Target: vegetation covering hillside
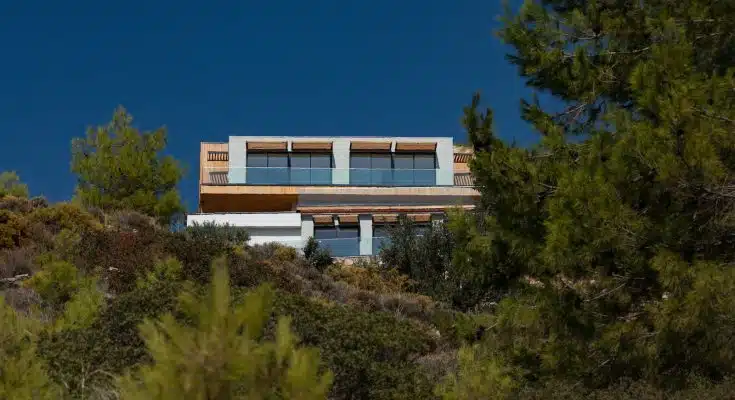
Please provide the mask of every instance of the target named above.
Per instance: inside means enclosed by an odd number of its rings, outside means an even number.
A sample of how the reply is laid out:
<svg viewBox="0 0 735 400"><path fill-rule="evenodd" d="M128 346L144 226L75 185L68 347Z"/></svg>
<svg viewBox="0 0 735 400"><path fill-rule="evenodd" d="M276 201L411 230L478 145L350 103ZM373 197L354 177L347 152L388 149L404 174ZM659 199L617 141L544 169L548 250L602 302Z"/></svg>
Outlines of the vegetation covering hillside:
<svg viewBox="0 0 735 400"><path fill-rule="evenodd" d="M509 59L530 86L559 100L560 109L534 101L522 102L524 117L541 135L533 149L508 146L493 131L492 110L480 110L479 94L465 110L463 123L475 155L469 166L482 197L475 212L457 212L422 236L416 236L410 221L399 221L379 263L370 260L351 266L337 265L312 241L303 253L277 245L248 245L246 232L234 227L200 226L172 230L182 209L175 187L184 170L174 159L162 155L166 131L139 132L124 109L118 109L109 125L92 129L74 143L72 169L80 177L73 200L51 205L41 198L28 198L28 189L13 172L0 175L0 399L82 398L87 399L433 399L729 399L735 391L735 261L733 173L735 165L735 3L726 0L578 1L528 1L518 13L509 13L499 34L512 50Z"/></svg>

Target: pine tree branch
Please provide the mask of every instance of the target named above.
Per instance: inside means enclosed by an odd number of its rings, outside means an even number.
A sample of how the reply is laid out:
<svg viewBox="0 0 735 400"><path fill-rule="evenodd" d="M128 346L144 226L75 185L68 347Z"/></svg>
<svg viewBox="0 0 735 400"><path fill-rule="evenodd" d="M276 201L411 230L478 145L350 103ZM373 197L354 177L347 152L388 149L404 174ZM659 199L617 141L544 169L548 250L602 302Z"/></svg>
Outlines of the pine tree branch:
<svg viewBox="0 0 735 400"><path fill-rule="evenodd" d="M701 115L714 119L729 123L735 125L735 120L723 116L702 108L695 108L696 111Z"/></svg>

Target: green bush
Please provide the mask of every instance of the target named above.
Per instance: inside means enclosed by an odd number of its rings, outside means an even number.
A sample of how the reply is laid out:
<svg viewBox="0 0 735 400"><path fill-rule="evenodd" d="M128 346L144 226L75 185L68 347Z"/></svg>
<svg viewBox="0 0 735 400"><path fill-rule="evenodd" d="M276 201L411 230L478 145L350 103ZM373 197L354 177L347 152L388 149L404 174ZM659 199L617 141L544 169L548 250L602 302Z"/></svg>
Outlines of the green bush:
<svg viewBox="0 0 735 400"><path fill-rule="evenodd" d="M425 399L431 396L432 384L427 381L415 359L434 350L435 342L428 334L408 321L399 320L390 314L379 312L370 313L357 311L347 306L323 304L301 296L279 293L276 297L275 314L291 316L293 328L305 345L315 346L320 349L323 359L328 367L335 375L335 382L330 396L337 399Z"/></svg>
<svg viewBox="0 0 735 400"><path fill-rule="evenodd" d="M82 284L82 279L76 267L70 263L62 261L57 261L43 266L41 271L34 274L32 278L25 283L27 287L32 288L35 292L39 294L43 302L56 309L60 309L79 289Z"/></svg>
<svg viewBox="0 0 735 400"><path fill-rule="evenodd" d="M322 271L332 264L333 260L328 250L320 246L319 242L313 237L309 237L309 238L303 249L304 256L311 266L320 271Z"/></svg>

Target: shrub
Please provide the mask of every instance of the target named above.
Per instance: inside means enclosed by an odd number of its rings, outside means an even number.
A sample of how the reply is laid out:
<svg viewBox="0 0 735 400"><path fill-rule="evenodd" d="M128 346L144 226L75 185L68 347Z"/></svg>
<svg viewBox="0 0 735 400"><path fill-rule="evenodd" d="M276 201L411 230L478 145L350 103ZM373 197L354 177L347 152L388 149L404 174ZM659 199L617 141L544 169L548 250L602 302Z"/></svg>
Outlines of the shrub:
<svg viewBox="0 0 735 400"><path fill-rule="evenodd" d="M0 399L34 400L39 399L56 399L61 397L61 391L48 378L46 366L35 354L35 341L42 326L36 318L24 316L5 304L4 298L0 295L0 350Z"/></svg>
<svg viewBox="0 0 735 400"><path fill-rule="evenodd" d="M34 259L37 255L37 251L34 247L26 246L26 247L7 249L1 252L0 253L0 278L8 278L23 274L30 274L37 269Z"/></svg>
<svg viewBox="0 0 735 400"><path fill-rule="evenodd" d="M121 382L122 399L232 398L253 399L281 398L290 399L324 399L331 383L331 373L320 374L318 356L313 349L298 348L287 319L279 319L274 342L262 341L262 332L270 315L273 293L268 287L262 287L250 293L242 304L232 307L226 264L216 265L210 289L204 299L187 291L181 298L182 307L193 320L193 327L177 323L172 315L164 315L159 322L147 320L141 327L141 333L153 358L153 364L140 368L135 374L126 376Z"/></svg>
<svg viewBox="0 0 735 400"><path fill-rule="evenodd" d="M320 271L324 270L331 265L333 261L328 249L321 247L318 241L312 237L310 237L304 247L303 252L306 259L310 265Z"/></svg>
<svg viewBox="0 0 735 400"><path fill-rule="evenodd" d="M102 231L86 231L82 233L79 250L79 266L82 271L88 274L96 273L102 277L109 290L114 293L122 293L133 289L137 279L152 268L156 259L162 256L161 241L158 233L146 231L140 232L134 232L114 230L104 230Z"/></svg>
<svg viewBox="0 0 735 400"><path fill-rule="evenodd" d="M435 343L428 334L408 321L401 321L389 314L380 312L370 313L358 311L350 307L323 304L301 296L279 293L276 297L275 315L290 315L295 331L305 345L315 346L319 348L326 364L335 373L335 382L330 398L341 399L425 399L431 396L431 383L425 381L420 366L413 360L434 350Z"/></svg>
<svg viewBox="0 0 735 400"><path fill-rule="evenodd" d="M101 224L94 216L78 206L74 204L66 203L59 203L49 207L35 209L28 217L29 221L42 224L51 232L55 234L59 233L62 229L68 229L76 231L91 230L98 230L102 228Z"/></svg>
<svg viewBox="0 0 735 400"><path fill-rule="evenodd" d="M5 249L9 249L22 246L28 243L28 237L29 221L21 215L10 211L0 209L0 250Z"/></svg>
<svg viewBox="0 0 735 400"><path fill-rule="evenodd" d="M451 301L454 293L446 274L452 269L452 254L454 243L452 234L444 224L433 225L420 235L414 223L403 215L396 225L389 230L390 240L381 250L380 257L385 264L395 268L402 274L406 275L415 283L414 287L418 292L429 295L440 301Z"/></svg>
<svg viewBox="0 0 735 400"><path fill-rule="evenodd" d="M82 283L77 268L70 263L62 261L57 261L43 266L42 270L34 275L25 285L38 293L44 303L48 304L53 308L58 309L64 305L76 292Z"/></svg>
<svg viewBox="0 0 735 400"><path fill-rule="evenodd" d="M139 334L138 327L146 318L155 318L163 313L174 310L176 298L182 287L180 272L182 266L176 261L170 259L164 262L156 263L155 267L137 281L132 290L108 300L106 305L90 325L83 327L68 325L57 331L44 333L39 343L39 353L48 364L51 377L57 382L64 384L72 396L83 397L96 388L106 389L113 386L112 375L119 374L136 365L150 360L143 341Z"/></svg>
<svg viewBox="0 0 735 400"><path fill-rule="evenodd" d="M20 179L16 172L12 171L6 171L0 173L0 198L6 196L24 197L28 197L28 187L20 181Z"/></svg>
<svg viewBox="0 0 735 400"><path fill-rule="evenodd" d="M371 261L363 261L361 260L352 265L335 264L327 270L328 275L338 281L343 281L355 287L360 289L373 291L379 293L395 293L408 291L411 282L407 276L401 274L394 268L387 269L382 267Z"/></svg>

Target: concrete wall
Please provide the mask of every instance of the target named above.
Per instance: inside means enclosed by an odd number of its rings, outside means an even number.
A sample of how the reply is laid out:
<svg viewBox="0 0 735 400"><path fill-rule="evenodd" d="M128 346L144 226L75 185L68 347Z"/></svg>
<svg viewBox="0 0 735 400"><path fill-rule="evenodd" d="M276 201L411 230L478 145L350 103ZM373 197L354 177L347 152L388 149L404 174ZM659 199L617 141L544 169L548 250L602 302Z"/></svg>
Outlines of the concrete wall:
<svg viewBox="0 0 735 400"><path fill-rule="evenodd" d="M454 165L454 157L453 138L438 138L437 140L436 155L438 164L438 168L436 174L436 184L440 186L450 186L454 185L454 173L453 169Z"/></svg>
<svg viewBox="0 0 735 400"><path fill-rule="evenodd" d="M372 255L373 221L371 215L359 215L359 228L360 242L359 244L360 248L360 255Z"/></svg>
<svg viewBox="0 0 735 400"><path fill-rule="evenodd" d="M208 222L220 225L228 224L233 226L246 227L301 227L301 213L215 213L209 214L193 214L187 216L187 226L191 226L195 223L203 223Z"/></svg>
<svg viewBox="0 0 735 400"><path fill-rule="evenodd" d="M299 248L303 247L302 234L302 222L300 213L224 213L222 214L195 214L187 216L187 226L191 226L196 223L201 224L207 222L219 225L223 225L227 224L232 226L245 227L251 236L250 244L259 244L271 242L277 242L294 247Z"/></svg>
<svg viewBox="0 0 735 400"><path fill-rule="evenodd" d="M247 228L251 238L249 244L261 244L273 242L277 242L286 245L297 248L302 248L304 243L302 240L301 231L301 227L290 228Z"/></svg>
<svg viewBox="0 0 735 400"><path fill-rule="evenodd" d="M246 143L245 138L236 136L229 136L229 142L228 149L229 163L228 180L230 183L241 184L246 183Z"/></svg>

